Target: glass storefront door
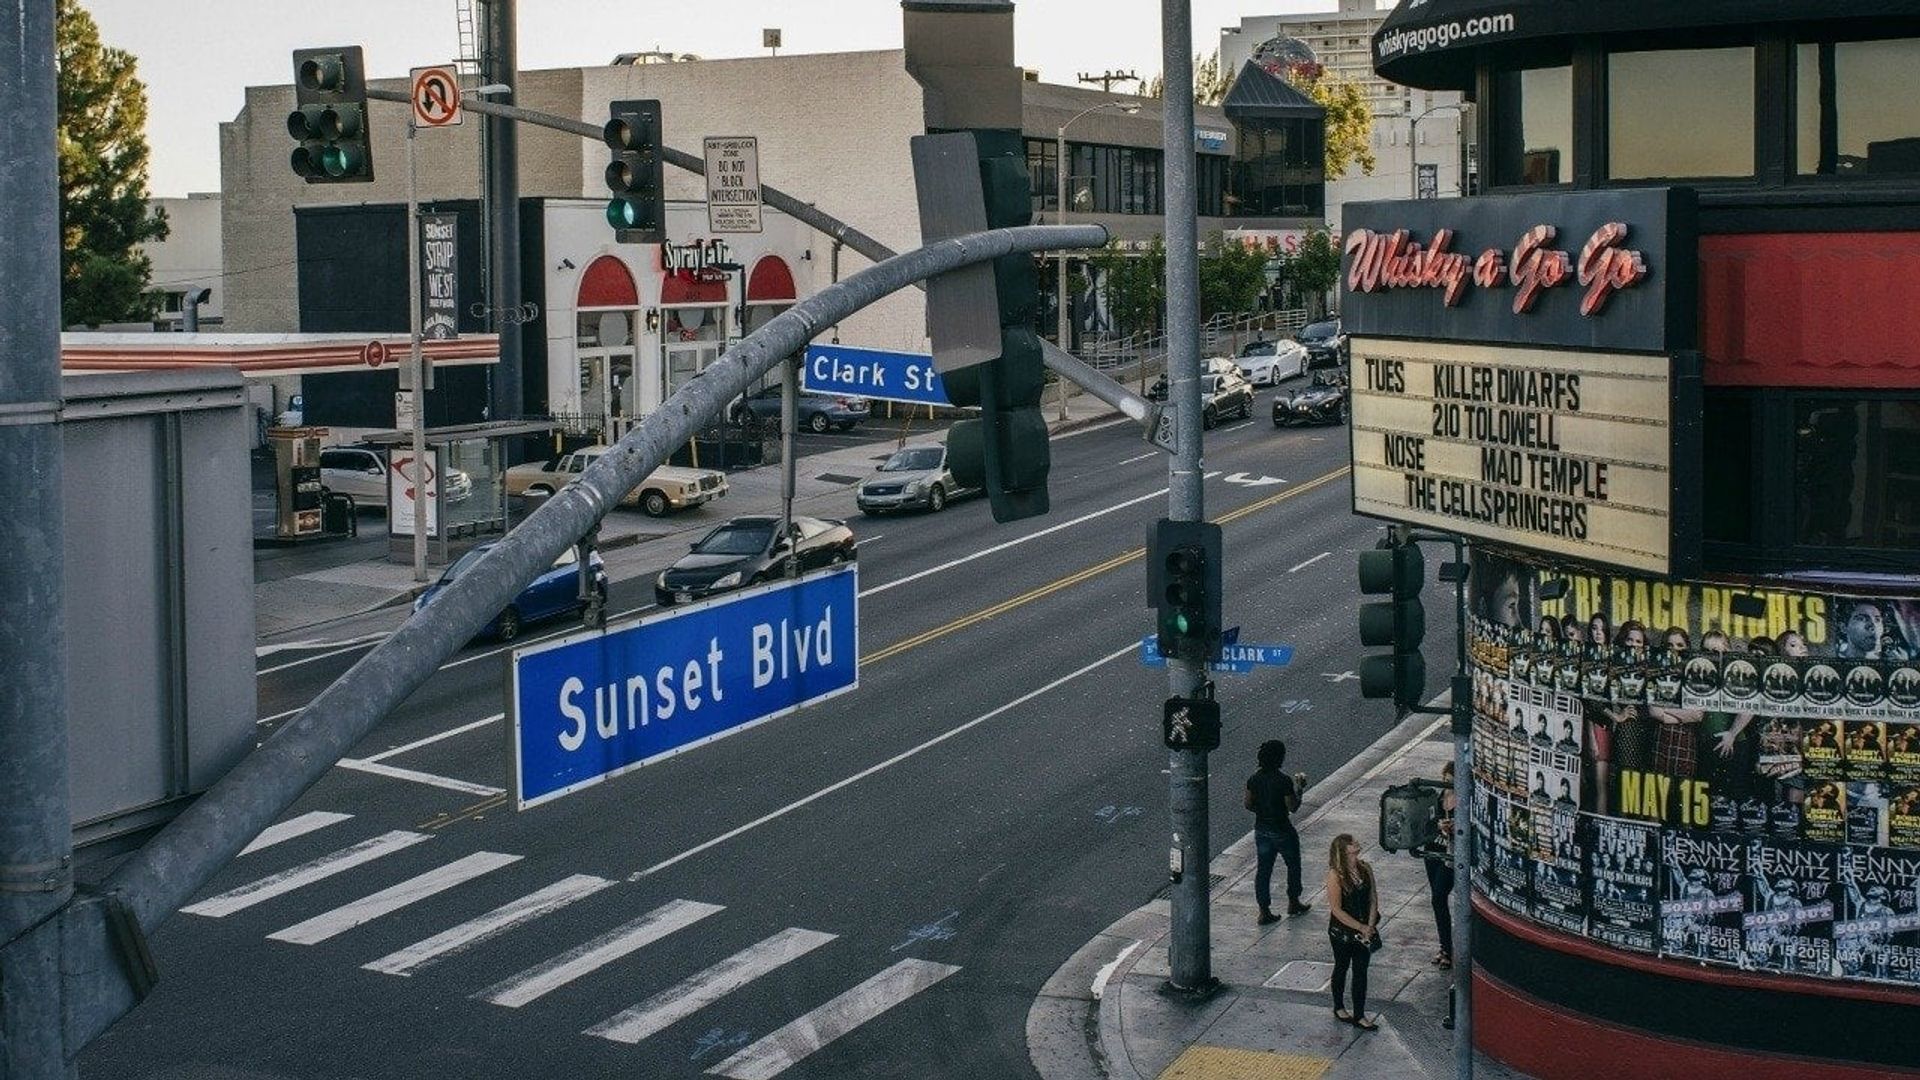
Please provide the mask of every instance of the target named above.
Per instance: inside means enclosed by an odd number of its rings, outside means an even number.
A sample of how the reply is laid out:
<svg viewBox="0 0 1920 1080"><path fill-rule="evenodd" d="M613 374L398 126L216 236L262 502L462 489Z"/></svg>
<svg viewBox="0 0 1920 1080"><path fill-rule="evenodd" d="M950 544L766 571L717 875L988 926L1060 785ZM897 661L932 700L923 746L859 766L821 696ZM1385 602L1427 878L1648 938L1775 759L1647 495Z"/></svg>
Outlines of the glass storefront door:
<svg viewBox="0 0 1920 1080"><path fill-rule="evenodd" d="M579 313L576 352L579 374L579 396L576 426L582 433L593 434L608 444L620 437L634 422L640 410L640 390L636 376L636 355L632 334L633 311L588 311Z"/></svg>

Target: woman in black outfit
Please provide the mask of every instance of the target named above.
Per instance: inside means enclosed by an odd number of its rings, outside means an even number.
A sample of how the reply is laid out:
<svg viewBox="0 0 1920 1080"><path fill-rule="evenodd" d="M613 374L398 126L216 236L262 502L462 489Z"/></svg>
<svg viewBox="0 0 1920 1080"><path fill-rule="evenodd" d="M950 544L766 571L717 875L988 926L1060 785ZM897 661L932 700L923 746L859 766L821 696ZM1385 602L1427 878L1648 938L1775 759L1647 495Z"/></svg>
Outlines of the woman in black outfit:
<svg viewBox="0 0 1920 1080"><path fill-rule="evenodd" d="M1439 829L1434 843L1424 854L1433 910L1439 939L1439 950L1432 962L1442 970L1451 968L1453 941L1451 911L1451 902L1455 879L1451 853L1455 796L1451 786L1454 776L1454 764L1450 761L1443 766L1442 780L1450 786L1443 794Z"/></svg>
<svg viewBox="0 0 1920 1080"><path fill-rule="evenodd" d="M1378 1022L1365 1014L1367 974L1372 942L1376 939L1379 911L1372 869L1359 855L1359 846L1352 834L1340 834L1331 843L1325 887L1330 909L1329 933L1335 961L1332 983L1336 1018L1369 1031L1377 1030ZM1354 1010L1350 1012L1344 1007L1348 969L1352 969Z"/></svg>

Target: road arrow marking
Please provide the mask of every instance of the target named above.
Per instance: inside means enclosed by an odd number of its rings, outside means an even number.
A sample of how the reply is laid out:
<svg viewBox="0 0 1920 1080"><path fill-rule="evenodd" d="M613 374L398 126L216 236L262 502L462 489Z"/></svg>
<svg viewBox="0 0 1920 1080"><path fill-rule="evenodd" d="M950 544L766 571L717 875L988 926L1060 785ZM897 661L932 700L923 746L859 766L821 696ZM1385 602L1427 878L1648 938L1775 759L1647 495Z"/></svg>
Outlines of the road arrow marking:
<svg viewBox="0 0 1920 1080"><path fill-rule="evenodd" d="M1225 482L1251 487L1267 486L1288 483L1284 479L1272 477L1264 474L1256 477L1244 472L1235 472L1224 476Z"/></svg>

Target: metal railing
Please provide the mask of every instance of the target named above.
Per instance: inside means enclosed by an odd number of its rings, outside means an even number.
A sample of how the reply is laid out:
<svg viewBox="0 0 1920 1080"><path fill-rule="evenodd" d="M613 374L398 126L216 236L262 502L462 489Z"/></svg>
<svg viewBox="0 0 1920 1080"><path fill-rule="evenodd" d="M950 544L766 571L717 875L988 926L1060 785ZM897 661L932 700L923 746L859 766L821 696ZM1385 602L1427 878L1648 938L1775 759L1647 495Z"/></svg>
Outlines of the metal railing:
<svg viewBox="0 0 1920 1080"><path fill-rule="evenodd" d="M1167 333L1161 330L1121 335L1084 337L1079 355L1092 367L1124 383L1150 378L1164 371L1167 351ZM1296 333L1309 322L1306 309L1285 310L1233 316L1224 314L1215 315L1200 326L1200 343L1202 355L1237 355L1241 346L1259 336L1278 337Z"/></svg>

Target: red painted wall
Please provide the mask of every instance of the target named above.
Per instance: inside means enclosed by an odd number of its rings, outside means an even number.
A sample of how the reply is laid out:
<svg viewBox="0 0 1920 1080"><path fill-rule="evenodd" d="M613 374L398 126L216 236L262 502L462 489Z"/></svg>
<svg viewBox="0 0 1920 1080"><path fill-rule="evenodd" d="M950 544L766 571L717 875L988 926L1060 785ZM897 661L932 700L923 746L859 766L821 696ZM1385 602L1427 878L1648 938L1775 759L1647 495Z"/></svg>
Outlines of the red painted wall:
<svg viewBox="0 0 1920 1080"><path fill-rule="evenodd" d="M1707 386L1920 388L1920 232L1717 235L1700 238L1700 334Z"/></svg>

